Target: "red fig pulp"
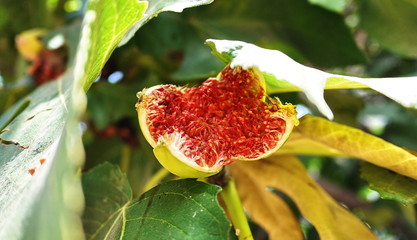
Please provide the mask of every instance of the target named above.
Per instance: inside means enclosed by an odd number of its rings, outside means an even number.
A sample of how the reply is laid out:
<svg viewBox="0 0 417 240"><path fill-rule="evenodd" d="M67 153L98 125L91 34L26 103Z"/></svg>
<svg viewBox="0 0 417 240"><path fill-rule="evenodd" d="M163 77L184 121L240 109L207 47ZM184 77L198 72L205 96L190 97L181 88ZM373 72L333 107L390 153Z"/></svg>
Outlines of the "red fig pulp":
<svg viewBox="0 0 417 240"><path fill-rule="evenodd" d="M158 158L161 154L156 154L158 160L174 174L178 174L165 165L179 161L186 164L192 168L211 175L219 171L223 165L227 165L236 160L255 160L265 157L278 149L286 139L293 126L297 123L294 106L290 104L284 105L278 100L266 98L263 75L257 70L252 68L246 70L239 67L233 68L228 66L221 72L217 78L210 78L198 87L189 88L177 87L173 85L160 85L142 91L140 95L141 99L137 106L141 128L147 140L154 147L163 146L170 154L162 154L172 160Z"/></svg>

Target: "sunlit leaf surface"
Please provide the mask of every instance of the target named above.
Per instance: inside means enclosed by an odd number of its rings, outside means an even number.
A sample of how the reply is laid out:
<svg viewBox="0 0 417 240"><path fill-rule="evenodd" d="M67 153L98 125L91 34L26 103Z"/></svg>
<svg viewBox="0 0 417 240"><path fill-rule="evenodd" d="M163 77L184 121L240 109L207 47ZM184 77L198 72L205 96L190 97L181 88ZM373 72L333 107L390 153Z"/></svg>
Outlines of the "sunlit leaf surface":
<svg viewBox="0 0 417 240"><path fill-rule="evenodd" d="M112 1L114 0L101 0L99 1L90 1L88 9L92 9L96 11L95 18L96 18L92 25L91 34L92 43L89 49L89 58L86 67L86 74L84 78L84 89L88 89L95 80L99 76L102 69L113 51L125 35L129 29L141 19L147 7L147 2L132 0Z"/></svg>
<svg viewBox="0 0 417 240"><path fill-rule="evenodd" d="M361 130L332 122L322 118L307 115L300 119L300 125L293 130L299 133L305 137L339 151L347 155L358 158L379 166L383 167L412 178L417 179L417 157L404 149L390 143L380 138L364 132Z"/></svg>

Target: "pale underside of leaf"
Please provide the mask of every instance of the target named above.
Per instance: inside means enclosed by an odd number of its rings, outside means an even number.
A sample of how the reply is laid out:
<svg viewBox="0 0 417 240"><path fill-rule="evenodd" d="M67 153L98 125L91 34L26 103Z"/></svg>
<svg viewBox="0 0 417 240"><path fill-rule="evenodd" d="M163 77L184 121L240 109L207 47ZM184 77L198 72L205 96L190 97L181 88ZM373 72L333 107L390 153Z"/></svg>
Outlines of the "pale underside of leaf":
<svg viewBox="0 0 417 240"><path fill-rule="evenodd" d="M255 178L244 171L241 171L239 167L234 168L235 164L231 164L230 168L232 171L232 176L234 177L243 206L248 213L251 219L267 231L269 239L274 240L292 240L303 239L303 235L299 224L297 220L288 205L283 200L273 193L269 191L265 185L260 182Z"/></svg>
<svg viewBox="0 0 417 240"><path fill-rule="evenodd" d="M264 49L251 44L238 41L218 40L209 39L205 42L213 49L213 54L226 63L230 63L232 67L241 66L244 68L257 67L265 76L268 93L273 93L295 91L303 91L308 99L310 101L317 106L318 110L328 118L332 120L333 114L326 102L323 95L325 89L364 88L371 88L389 97L407 107L417 108L417 94L414 93L417 88L417 77L386 78L376 79L345 76L327 73L298 63L280 51Z"/></svg>
<svg viewBox="0 0 417 240"><path fill-rule="evenodd" d="M78 69L79 73L75 73L75 68L69 68L60 78L39 87L33 92L14 105L9 111L13 112L20 108L20 104L29 103L25 109L4 127L10 130L2 134L3 138L10 139L20 145L0 145L0 167L1 171L0 180L1 191L0 198L0 239L84 239L80 218L83 206L83 198L78 170L84 161L84 152L79 131L79 117L85 111L86 101L85 94L81 87L81 78L83 74L83 70ZM89 41L87 34L79 43L79 47L88 47ZM81 51L77 58L82 67L87 52ZM89 29L89 21L83 25L83 31ZM5 118L1 117L0 125L3 125Z"/></svg>
<svg viewBox="0 0 417 240"><path fill-rule="evenodd" d="M308 174L297 158L287 155L251 162L242 162L234 163L234 172L240 171L254 179L265 187L271 187L281 191L291 198L295 203L303 216L307 218L314 226L319 234L321 239L342 239L346 240L369 239L377 239L370 230L356 217L330 197Z"/></svg>
<svg viewBox="0 0 417 240"><path fill-rule="evenodd" d="M417 157L404 149L388 142L382 139L355 128L332 122L322 118L307 115L300 119L300 125L294 129L294 132L298 133L311 140L316 141L338 151L350 156L364 160L376 165L389 169L398 173L412 178L417 179Z"/></svg>

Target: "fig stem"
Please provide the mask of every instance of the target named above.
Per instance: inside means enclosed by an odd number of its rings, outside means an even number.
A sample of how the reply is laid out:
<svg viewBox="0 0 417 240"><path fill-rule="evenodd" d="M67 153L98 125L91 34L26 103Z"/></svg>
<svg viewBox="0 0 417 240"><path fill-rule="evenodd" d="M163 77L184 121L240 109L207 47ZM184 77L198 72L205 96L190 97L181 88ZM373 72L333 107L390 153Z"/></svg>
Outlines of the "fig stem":
<svg viewBox="0 0 417 240"><path fill-rule="evenodd" d="M243 207L238 194L235 183L232 177L230 176L226 184L223 188L221 195L225 203L235 229L239 240L253 240L253 238Z"/></svg>
<svg viewBox="0 0 417 240"><path fill-rule="evenodd" d="M148 180L143 189L143 193L149 190L154 187L162 181L166 176L170 174L170 173L166 168L162 167Z"/></svg>

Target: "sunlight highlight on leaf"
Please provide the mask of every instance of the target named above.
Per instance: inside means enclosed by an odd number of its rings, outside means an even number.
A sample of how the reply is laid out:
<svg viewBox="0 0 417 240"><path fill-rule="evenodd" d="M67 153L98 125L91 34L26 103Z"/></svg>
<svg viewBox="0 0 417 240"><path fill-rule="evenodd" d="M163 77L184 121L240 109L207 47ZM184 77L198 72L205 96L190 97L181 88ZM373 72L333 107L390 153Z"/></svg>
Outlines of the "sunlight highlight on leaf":
<svg viewBox="0 0 417 240"><path fill-rule="evenodd" d="M357 129L333 122L327 120L322 118L306 115L300 119L300 125L293 130L299 133L305 137L318 142L353 157L361 159L382 167L387 168L401 174L412 178L417 179L417 157L409 152L401 148L382 139Z"/></svg>
<svg viewBox="0 0 417 240"><path fill-rule="evenodd" d="M334 200L310 177L303 166L298 159L289 155L272 158L259 161L249 162L238 162L231 165L235 172L244 172L245 175L249 176L261 185L265 187L272 187L285 193L295 202L303 216L307 218L314 226L319 234L321 239L341 239L346 240L369 239L377 239L367 227L362 222ZM271 213L275 215L280 213Z"/></svg>
<svg viewBox="0 0 417 240"><path fill-rule="evenodd" d="M272 93L296 91L303 91L306 95L309 101L316 105L320 112L324 114L327 118L332 119L333 115L323 96L324 89L363 88L371 88L389 97L407 107L417 108L417 95L414 90L417 89L417 77L385 78L361 78L332 74L299 64L286 55L279 51L264 49L257 46L239 41L217 40L210 39L205 41L213 50L213 54L226 63L230 62L232 67L237 66L241 66L245 68L257 67L264 73L266 81L268 93Z"/></svg>

